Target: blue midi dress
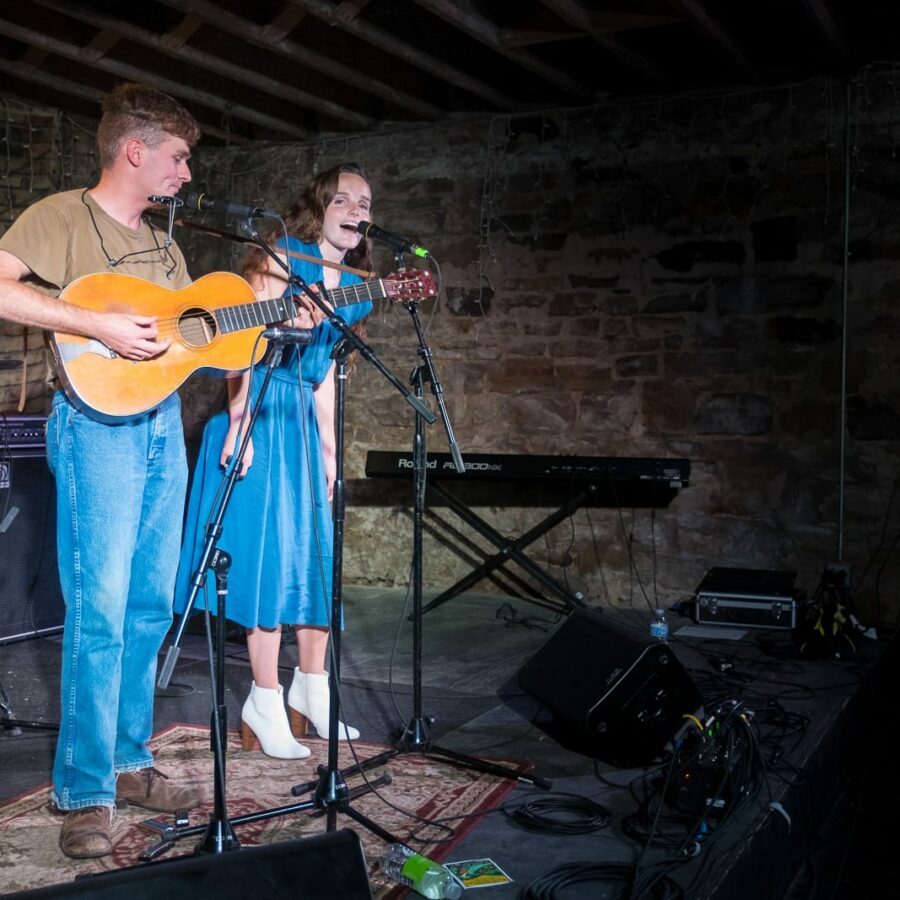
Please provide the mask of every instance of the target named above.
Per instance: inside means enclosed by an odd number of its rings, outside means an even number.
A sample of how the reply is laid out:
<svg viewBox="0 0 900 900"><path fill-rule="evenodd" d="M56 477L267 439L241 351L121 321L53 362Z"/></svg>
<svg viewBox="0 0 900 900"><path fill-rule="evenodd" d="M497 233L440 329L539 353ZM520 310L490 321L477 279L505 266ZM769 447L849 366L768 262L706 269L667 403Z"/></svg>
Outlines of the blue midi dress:
<svg viewBox="0 0 900 900"><path fill-rule="evenodd" d="M225 617L245 627L276 628L279 624L328 626L332 585L333 525L312 390L329 374L332 348L342 334L326 320L314 328L313 342L304 348L288 347L271 380L252 434L254 455L248 474L236 481L217 546L231 555ZM183 612L190 593L192 576L200 560L206 537L206 523L225 474L218 463L229 424L227 409L213 416L205 428L188 500L175 599L175 612ZM208 572L205 591L199 592L192 610L218 612L214 576ZM322 279L322 265L292 258L292 270L310 285ZM366 301L337 309L338 315L351 325L371 313L372 304ZM250 395L255 404L265 375L266 364L259 364L252 373ZM290 238L290 249L320 258L319 247ZM341 287L361 281L356 275L342 273Z"/></svg>

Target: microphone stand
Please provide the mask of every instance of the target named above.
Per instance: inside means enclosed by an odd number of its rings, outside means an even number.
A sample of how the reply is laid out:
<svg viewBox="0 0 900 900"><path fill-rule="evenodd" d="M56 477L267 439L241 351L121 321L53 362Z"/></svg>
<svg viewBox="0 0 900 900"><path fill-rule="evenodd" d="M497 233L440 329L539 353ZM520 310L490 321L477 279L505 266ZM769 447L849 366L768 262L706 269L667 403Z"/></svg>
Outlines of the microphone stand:
<svg viewBox="0 0 900 900"><path fill-rule="evenodd" d="M414 477L412 591L413 603L413 713L395 747L363 762L354 768L364 770L375 769L402 753L417 753L495 776L512 779L541 789L550 789L553 783L548 779L492 763L436 745L432 740L430 729L433 718L422 715L422 654L423 520L426 486L427 461L425 425L433 423L416 410L413 446L413 465ZM465 467L444 402L442 388L436 373L431 353L414 302L402 302L412 319L419 343L419 355L422 361L413 371L410 381L414 385L417 397L421 400L426 382L430 384L445 428L454 465L460 474L464 474ZM296 797L309 790L313 783L292 787L292 792ZM330 728L333 734L337 721L337 711L332 701ZM403 267L399 252L396 257L397 268ZM335 539L335 559L337 563L337 533ZM337 490L334 501L337 507Z"/></svg>
<svg viewBox="0 0 900 900"><path fill-rule="evenodd" d="M226 802L226 782L227 708L225 704L225 649L227 581L231 563L231 556L217 547L223 523L253 430L275 369L279 365L287 338L273 338L265 376L250 416L246 432L223 477L225 482L217 495L217 502L210 514L206 530L206 538L200 560L191 580L191 590L174 639L169 649L157 682L158 688L165 689L168 685L180 651L180 642L198 593L205 583L207 568L215 572L217 597L214 700L210 730L211 749L214 759L214 810L207 825L189 829L186 816L177 812L175 826L168 826L156 819L145 820L144 826L160 834L162 841L140 854L141 860L152 860L168 849L179 839L202 832L203 836L194 853L220 853L239 849L240 845L227 815ZM311 338L311 332L305 331L306 344ZM294 330L295 343L300 335L300 330Z"/></svg>
<svg viewBox="0 0 900 900"><path fill-rule="evenodd" d="M389 772L350 790L338 765L339 675L340 632L342 620L342 588L344 497L343 471L345 402L347 374L345 361L354 350L379 370L416 411L416 417L433 424L436 417L420 397L413 395L377 357L374 352L324 301L325 287L320 283L318 295L259 237L249 220L242 227L262 249L284 269L290 286L304 293L343 336L331 350L336 366L335 432L336 436L336 473L332 514L334 525L333 574L330 629L332 662L329 675L329 720L328 765L319 767L319 780L301 789L299 785L291 789L296 797L316 787L311 800L249 814L229 820L225 813L225 777L224 754L227 710L221 703L214 713L212 734L219 749L216 760L216 809L209 826L185 827L184 817L177 813L174 827L154 819L146 820L144 825L160 834L161 841L140 855L141 860L153 860L183 837L206 832L196 852L240 849L233 826L315 809L326 811L327 831L335 831L337 812L347 815L388 843L400 842L397 837L351 807L351 800L392 782ZM178 645L194 599L203 581L202 574L213 557L221 554L214 547L242 458L274 368L270 363L245 436L226 476L230 476L213 524L210 528L200 567L194 577L192 591L173 644L168 653L159 682L160 687L167 686L178 652ZM222 662L220 700L224 695L224 608L224 604L217 609L217 640L221 634L219 658Z"/></svg>
<svg viewBox="0 0 900 900"><path fill-rule="evenodd" d="M270 812L275 815L315 808L326 812L326 831L335 831L338 812L346 815L388 843L400 842L398 838L352 807L350 800L391 782L389 772L351 791L338 765L338 741L340 654L342 615L342 581L345 507L344 460L345 406L347 375L346 362L355 349L392 384L415 410L416 418L433 423L436 417L419 396L412 394L377 357L372 349L322 299L325 295L324 284L319 284L319 293L314 292L272 249L256 236L260 247L284 269L291 287L299 289L310 298L342 336L333 347L331 356L335 361L335 445L336 469L332 504L333 534L332 588L330 625L331 643L329 678L329 729L327 766L320 766L318 781L292 787L291 792L296 797L313 790L313 800ZM363 764L358 770L370 767Z"/></svg>

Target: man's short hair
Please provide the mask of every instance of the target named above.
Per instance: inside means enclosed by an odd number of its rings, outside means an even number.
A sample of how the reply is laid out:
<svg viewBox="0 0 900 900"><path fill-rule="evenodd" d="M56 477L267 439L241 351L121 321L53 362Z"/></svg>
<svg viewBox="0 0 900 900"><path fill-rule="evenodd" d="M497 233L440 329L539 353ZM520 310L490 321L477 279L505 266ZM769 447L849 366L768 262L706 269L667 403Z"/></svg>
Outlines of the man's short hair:
<svg viewBox="0 0 900 900"><path fill-rule="evenodd" d="M137 136L151 148L159 145L169 136L182 138L189 146L193 146L200 137L200 127L194 118L178 101L166 94L153 88L138 83L127 83L119 86L106 97L102 104L103 113L97 134L101 168L107 168L114 162L123 140Z"/></svg>

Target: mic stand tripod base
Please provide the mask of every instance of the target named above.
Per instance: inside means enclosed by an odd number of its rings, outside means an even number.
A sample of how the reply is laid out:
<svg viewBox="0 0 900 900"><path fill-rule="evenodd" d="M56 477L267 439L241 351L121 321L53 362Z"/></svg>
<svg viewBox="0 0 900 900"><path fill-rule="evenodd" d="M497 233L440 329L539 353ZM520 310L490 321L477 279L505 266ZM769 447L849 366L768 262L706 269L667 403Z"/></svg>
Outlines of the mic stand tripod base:
<svg viewBox="0 0 900 900"><path fill-rule="evenodd" d="M334 803L324 795L328 792L323 790L321 801L332 805L326 806L310 800L233 817L228 822L228 829L245 824L251 824L277 817L309 812L314 816L321 816L336 808L346 812L345 804L374 790L391 784L393 778L389 772L385 772L363 785L349 789L344 797L336 799L341 790L336 790ZM178 811L174 824L168 824L159 817L148 819L140 823L141 827L162 838L160 842L141 853L139 858L143 861L150 861L168 850L180 839L205 833L201 845L208 842L209 826L189 826L187 811ZM232 846L223 846L223 850L239 848ZM319 782L312 782L308 789L312 789ZM399 840L391 835L391 842Z"/></svg>
<svg viewBox="0 0 900 900"><path fill-rule="evenodd" d="M409 722L397 743L397 748L405 752L416 752L427 753L432 744L432 740L430 732L430 728L434 720L430 717L415 717Z"/></svg>
<svg viewBox="0 0 900 900"><path fill-rule="evenodd" d="M231 822L227 819L220 819L212 815L204 836L195 848L195 853L211 853L216 854L240 849L240 843L234 833Z"/></svg>
<svg viewBox="0 0 900 900"><path fill-rule="evenodd" d="M547 790L553 788L551 780L538 775L522 772L433 744L430 739L422 738L422 731L427 729L421 720L414 720L409 724L395 747L360 763L356 768L364 770L380 766L399 755L405 753L417 753L435 759L453 763L472 770L502 778L511 779L530 786Z"/></svg>
<svg viewBox="0 0 900 900"><path fill-rule="evenodd" d="M430 727L433 722L432 717L419 717L411 720L398 740L395 747L371 758L354 764L348 772L364 772L381 766L403 753L415 753L458 764L473 770L503 778L516 780L530 786L548 790L552 789L552 780L492 763L433 744L430 734ZM321 776L320 780L296 785L291 790L292 795L299 796L314 790L318 802L321 793L327 795ZM343 781L344 773L338 770L333 776L334 782ZM388 784L392 781L389 772L380 777L387 779ZM350 791L351 799L355 796L354 791ZM320 776L324 774L320 766Z"/></svg>
<svg viewBox="0 0 900 900"><path fill-rule="evenodd" d="M350 792L342 772L338 768L332 771L326 766L318 766L319 779L314 794L315 805L320 808L325 809L344 804L349 800Z"/></svg>

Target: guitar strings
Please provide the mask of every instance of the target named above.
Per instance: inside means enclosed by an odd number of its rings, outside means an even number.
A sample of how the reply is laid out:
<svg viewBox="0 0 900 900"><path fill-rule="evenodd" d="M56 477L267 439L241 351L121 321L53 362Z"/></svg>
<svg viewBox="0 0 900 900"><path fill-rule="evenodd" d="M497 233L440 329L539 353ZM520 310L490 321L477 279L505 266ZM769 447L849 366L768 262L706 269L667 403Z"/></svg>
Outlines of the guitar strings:
<svg viewBox="0 0 900 900"><path fill-rule="evenodd" d="M162 317L157 318L157 331L162 338L179 334L179 324L185 321L198 320L202 321L212 319L218 324L216 314L222 311L230 309L239 309L243 306L259 303L274 303L283 297L267 300L249 300L244 303L239 303L207 309L198 305L196 313L182 313L176 316ZM422 278L410 278L403 281L389 281L392 286L409 288L421 283ZM340 295L344 300L348 296L353 296L356 285L328 291L333 295ZM259 327L264 328L268 323L258 323L245 325L241 330ZM421 298L416 297L400 298L395 298L389 295L386 299L407 301ZM123 257L116 261L110 260L109 265L116 264L126 257ZM98 230L102 249L107 253L102 243L102 238ZM150 252L155 252L149 249L148 251L137 251L137 253ZM359 284L366 285L372 282L366 281ZM366 298L362 298L357 302L365 302ZM384 279L374 279L371 281L381 281Z"/></svg>

